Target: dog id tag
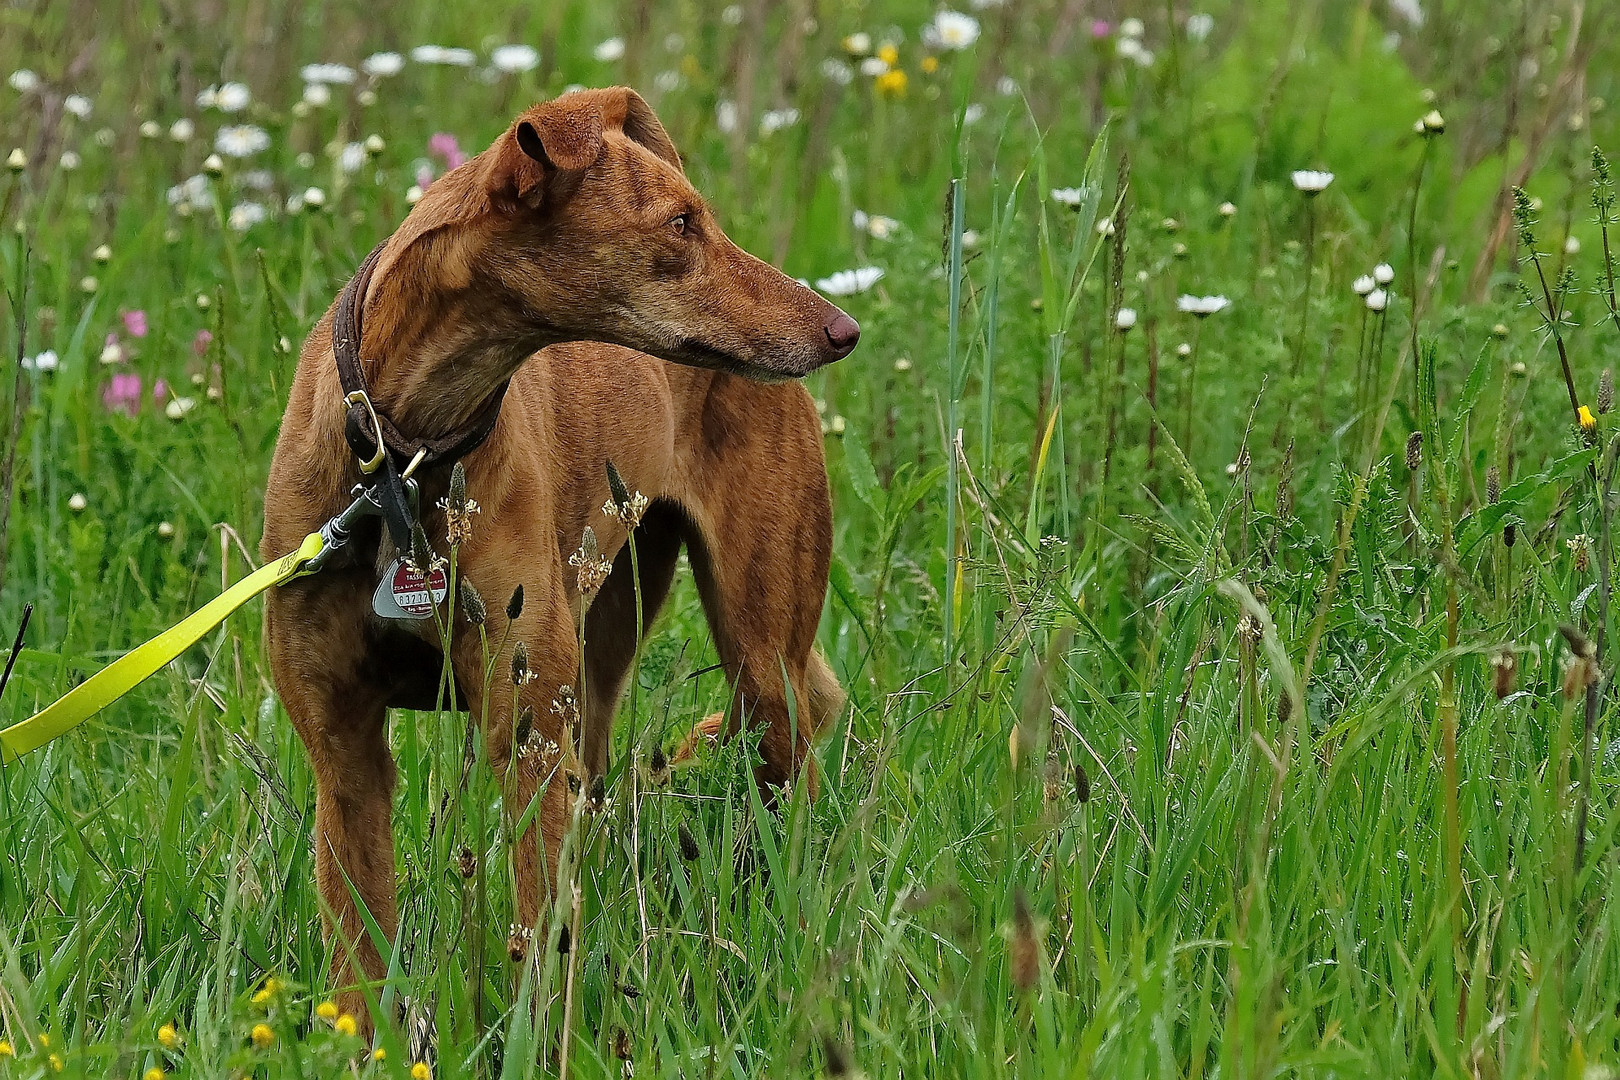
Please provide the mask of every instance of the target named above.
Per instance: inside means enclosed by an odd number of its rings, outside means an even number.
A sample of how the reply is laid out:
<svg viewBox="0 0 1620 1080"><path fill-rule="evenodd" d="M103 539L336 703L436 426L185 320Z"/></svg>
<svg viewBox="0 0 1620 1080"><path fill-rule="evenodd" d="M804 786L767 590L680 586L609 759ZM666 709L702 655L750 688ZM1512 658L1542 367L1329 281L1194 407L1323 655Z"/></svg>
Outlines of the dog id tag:
<svg viewBox="0 0 1620 1080"><path fill-rule="evenodd" d="M373 609L377 615L385 619L418 620L430 618L435 606L442 602L447 594L447 577L443 566L435 566L425 581L423 575L402 558L396 558L385 570L373 597Z"/></svg>

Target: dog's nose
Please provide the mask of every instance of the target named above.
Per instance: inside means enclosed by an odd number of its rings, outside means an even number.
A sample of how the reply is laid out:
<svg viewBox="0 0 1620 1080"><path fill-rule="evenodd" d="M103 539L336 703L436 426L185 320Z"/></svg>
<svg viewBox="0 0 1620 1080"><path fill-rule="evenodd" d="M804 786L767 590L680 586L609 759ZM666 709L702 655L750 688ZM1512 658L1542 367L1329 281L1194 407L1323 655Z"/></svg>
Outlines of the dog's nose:
<svg viewBox="0 0 1620 1080"><path fill-rule="evenodd" d="M848 315L841 312L825 328L825 332L831 347L839 359L848 355L857 345L860 334L859 324Z"/></svg>

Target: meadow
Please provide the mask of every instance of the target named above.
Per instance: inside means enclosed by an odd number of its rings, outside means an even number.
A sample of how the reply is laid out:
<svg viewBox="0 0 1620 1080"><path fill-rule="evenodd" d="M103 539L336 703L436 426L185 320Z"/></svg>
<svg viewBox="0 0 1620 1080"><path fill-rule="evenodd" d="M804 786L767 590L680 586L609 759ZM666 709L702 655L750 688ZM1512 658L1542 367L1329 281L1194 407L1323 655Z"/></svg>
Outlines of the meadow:
<svg viewBox="0 0 1620 1080"><path fill-rule="evenodd" d="M450 712L394 715L401 925L374 1045L335 1012L312 872L312 778L262 662L258 604L75 733L0 769L0 1077L628 1076L1605 1077L1620 1075L1620 983L1612 517L1620 443L1611 370L1620 361L1615 188L1599 148L1620 156L1620 6L1583 0L1164 0L961 0L959 13L916 0L641 0L520 5L278 0L13 0L0 11L0 265L7 299L0 325L0 639L34 613L0 706L0 726L23 718L256 567L265 475L301 339L422 186L497 135L521 107L576 85L633 84L654 105L733 239L832 295L864 328L858 351L807 380L823 414L837 541L821 641L851 700L819 750L822 792L769 807L752 783L747 739L666 776L663 756L693 721L730 700L688 578L649 637L618 726L605 809L582 819L572 942L511 935L510 833L487 769L459 783L466 718Z"/></svg>

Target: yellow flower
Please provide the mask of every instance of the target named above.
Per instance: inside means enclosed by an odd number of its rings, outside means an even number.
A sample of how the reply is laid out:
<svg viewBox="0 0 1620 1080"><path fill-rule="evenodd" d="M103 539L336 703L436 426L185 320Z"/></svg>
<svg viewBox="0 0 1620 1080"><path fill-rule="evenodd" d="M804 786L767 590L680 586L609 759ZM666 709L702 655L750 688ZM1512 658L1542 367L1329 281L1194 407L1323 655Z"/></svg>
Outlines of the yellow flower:
<svg viewBox="0 0 1620 1080"><path fill-rule="evenodd" d="M143 1080L165 1080L166 1074L162 1068L154 1066L146 1071L143 1075Z"/></svg>
<svg viewBox="0 0 1620 1080"><path fill-rule="evenodd" d="M169 1023L165 1023L157 1030L157 1038L160 1044L166 1049L175 1049L179 1043L179 1036L175 1027Z"/></svg>
<svg viewBox="0 0 1620 1080"><path fill-rule="evenodd" d="M412 1080L431 1080L432 1074L428 1065L424 1062L419 1061L413 1065L410 1073Z"/></svg>
<svg viewBox="0 0 1620 1080"><path fill-rule="evenodd" d="M1579 424L1582 429L1589 431L1596 427L1596 419L1588 407L1582 404L1578 411Z"/></svg>
<svg viewBox="0 0 1620 1080"><path fill-rule="evenodd" d="M352 1036L356 1034L357 1029L356 1020L349 1014L343 1013L335 1022L334 1026L338 1033L347 1036Z"/></svg>
<svg viewBox="0 0 1620 1080"><path fill-rule="evenodd" d="M875 89L882 95L898 97L905 94L908 82L908 78L904 70L894 69L884 73L875 79Z"/></svg>
<svg viewBox="0 0 1620 1080"><path fill-rule="evenodd" d="M926 74L932 74L938 71L939 65L939 60L933 56L926 56L920 63L921 70Z"/></svg>
<svg viewBox="0 0 1620 1080"><path fill-rule="evenodd" d="M38 1040L41 1048L48 1048L51 1044L51 1040L49 1035L45 1033L41 1033Z"/></svg>
<svg viewBox="0 0 1620 1080"><path fill-rule="evenodd" d="M251 1040L254 1046L260 1049L266 1049L273 1044L275 1037L274 1033L268 1025L259 1022L252 1029L250 1035Z"/></svg>
<svg viewBox="0 0 1620 1080"><path fill-rule="evenodd" d="M885 43L879 49L876 56L891 67L898 63L899 59L899 52L896 46L891 43Z"/></svg>
<svg viewBox="0 0 1620 1080"><path fill-rule="evenodd" d="M382 1047L377 1047L372 1053L372 1059L378 1062L382 1062L386 1060L386 1050Z"/></svg>
<svg viewBox="0 0 1620 1080"><path fill-rule="evenodd" d="M64 1069L65 1063L60 1054L53 1053L49 1055L48 1063L53 1071L60 1072Z"/></svg>
<svg viewBox="0 0 1620 1080"><path fill-rule="evenodd" d="M330 1001L324 1001L315 1007L315 1015L321 1019L330 1022L336 1019L338 1015L338 1011L334 1003Z"/></svg>
<svg viewBox="0 0 1620 1080"><path fill-rule="evenodd" d="M0 1039L0 1057L13 1057L15 1054L13 1047L7 1040Z"/></svg>

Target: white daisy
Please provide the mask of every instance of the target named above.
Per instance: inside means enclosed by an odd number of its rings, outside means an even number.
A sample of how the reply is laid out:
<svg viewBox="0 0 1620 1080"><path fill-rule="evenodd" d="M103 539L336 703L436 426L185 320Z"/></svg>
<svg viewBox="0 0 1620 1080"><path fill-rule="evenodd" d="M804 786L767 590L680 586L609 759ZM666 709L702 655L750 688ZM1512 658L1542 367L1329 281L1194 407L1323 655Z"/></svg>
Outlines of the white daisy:
<svg viewBox="0 0 1620 1080"><path fill-rule="evenodd" d="M422 45L411 49L411 59L419 63L451 66L470 67L476 62L476 56L469 49L433 45Z"/></svg>
<svg viewBox="0 0 1620 1080"><path fill-rule="evenodd" d="M859 67L860 74L867 77L875 78L889 72L890 66L886 61L878 57L873 56L863 59Z"/></svg>
<svg viewBox="0 0 1620 1080"><path fill-rule="evenodd" d="M1387 285L1393 282L1395 274L1392 266L1387 263L1380 263L1373 269L1372 276L1379 285Z"/></svg>
<svg viewBox="0 0 1620 1080"><path fill-rule="evenodd" d="M845 37L842 41L843 48L853 56L863 56L871 52L872 46L872 40L870 34L863 32L856 32Z"/></svg>
<svg viewBox="0 0 1620 1080"><path fill-rule="evenodd" d="M1127 332L1136 326L1138 315L1133 308L1121 307L1116 314L1115 325L1120 332Z"/></svg>
<svg viewBox="0 0 1620 1080"><path fill-rule="evenodd" d="M1120 23L1119 32L1121 37L1131 39L1139 38L1145 33L1145 26L1140 18L1131 17L1125 19Z"/></svg>
<svg viewBox="0 0 1620 1080"><path fill-rule="evenodd" d="M8 78L8 85L16 92L25 94L35 91L41 84L41 79L35 72L29 69L17 69Z"/></svg>
<svg viewBox="0 0 1620 1080"><path fill-rule="evenodd" d="M942 10L936 15L934 20L923 28L922 37L924 43L933 48L958 51L971 47L980 36L980 25L977 19L965 14L949 10Z"/></svg>
<svg viewBox="0 0 1620 1080"><path fill-rule="evenodd" d="M796 124L800 118L800 111L795 108L790 107L766 111L761 117L760 126L761 134L768 136L776 131Z"/></svg>
<svg viewBox="0 0 1620 1080"><path fill-rule="evenodd" d="M301 69L301 76L305 82L310 83L347 85L355 82L356 74L354 70L346 65L335 63L315 63L304 65Z"/></svg>
<svg viewBox="0 0 1620 1080"><path fill-rule="evenodd" d="M234 113L242 111L251 103L252 97L250 90L244 84L237 82L229 82L220 86L214 91L212 105L223 112Z"/></svg>
<svg viewBox="0 0 1620 1080"><path fill-rule="evenodd" d="M1365 297L1371 293L1377 285L1371 275L1362 275L1355 279L1352 286L1354 292L1359 296Z"/></svg>
<svg viewBox="0 0 1620 1080"><path fill-rule="evenodd" d="M80 120L87 119L91 114L93 106L89 98L80 94L72 94L63 99L63 109Z"/></svg>
<svg viewBox="0 0 1620 1080"><path fill-rule="evenodd" d="M1291 173L1292 184L1300 191L1308 195L1316 195L1326 189L1334 179L1334 174L1330 172L1311 170L1297 170Z"/></svg>
<svg viewBox="0 0 1620 1080"><path fill-rule="evenodd" d="M1374 312L1381 313L1386 309L1388 302L1388 293L1382 288L1371 291L1365 298L1366 307Z"/></svg>
<svg viewBox="0 0 1620 1080"><path fill-rule="evenodd" d="M176 142L187 142L195 135L195 123L188 118L180 118L171 125L169 131L169 138Z"/></svg>
<svg viewBox="0 0 1620 1080"><path fill-rule="evenodd" d="M59 359L57 353L53 350L44 350L33 357L23 359L23 365L25 369L44 373L55 372L59 366Z"/></svg>
<svg viewBox="0 0 1620 1080"><path fill-rule="evenodd" d="M354 173L364 166L369 156L364 143L358 142L348 142L338 153L337 162L341 171L348 174Z"/></svg>
<svg viewBox="0 0 1620 1080"><path fill-rule="evenodd" d="M170 187L167 192L167 202L174 206L204 203L208 199L210 180L205 174L195 174L180 184Z"/></svg>
<svg viewBox="0 0 1620 1080"><path fill-rule="evenodd" d="M820 68L822 75L830 81L839 85L847 85L852 82L855 74L853 68L848 64L836 57L829 57L822 61Z"/></svg>
<svg viewBox="0 0 1620 1080"><path fill-rule="evenodd" d="M964 107L962 115L962 122L964 126L972 125L980 121L986 112L983 105L979 103L969 103Z"/></svg>
<svg viewBox="0 0 1620 1080"><path fill-rule="evenodd" d="M729 134L735 132L738 124L738 108L735 102L730 100L722 100L717 103L716 110L716 126L722 133Z"/></svg>
<svg viewBox="0 0 1620 1080"><path fill-rule="evenodd" d="M214 146L216 151L226 156L236 158L246 158L269 147L271 141L269 135L264 129L251 125L233 125L222 128L217 134Z"/></svg>
<svg viewBox="0 0 1620 1080"><path fill-rule="evenodd" d="M495 48L491 54L491 64L496 70L506 74L515 74L531 70L538 66L539 55L536 49L526 44L509 44Z"/></svg>
<svg viewBox="0 0 1620 1080"><path fill-rule="evenodd" d="M1231 301L1225 295L1197 296L1183 294L1177 298L1177 309L1184 313L1192 314L1200 318L1219 312L1230 306Z"/></svg>
<svg viewBox="0 0 1620 1080"><path fill-rule="evenodd" d="M195 397L174 397L165 405L165 414L169 420L179 421L194 409L197 403Z"/></svg>
<svg viewBox="0 0 1620 1080"><path fill-rule="evenodd" d="M1388 0L1388 6L1391 12L1403 19L1416 29L1424 24L1424 13L1419 0Z"/></svg>
<svg viewBox="0 0 1620 1080"><path fill-rule="evenodd" d="M303 103L313 107L323 107L331 101L331 91L329 85L325 83L313 82L305 85L301 99Z"/></svg>
<svg viewBox="0 0 1620 1080"><path fill-rule="evenodd" d="M1050 193L1050 197L1058 203L1071 209L1075 209L1079 207L1086 197L1087 193L1085 189L1080 187L1053 188Z"/></svg>
<svg viewBox="0 0 1620 1080"><path fill-rule="evenodd" d="M404 59L398 52L379 52L367 57L361 64L361 68L364 73L373 78L378 78L396 75L403 69Z"/></svg>
<svg viewBox="0 0 1620 1080"><path fill-rule="evenodd" d="M1195 13L1188 17L1185 24L1185 30L1189 39L1195 42L1203 42L1213 30L1214 24L1214 19L1212 15L1205 13Z"/></svg>
<svg viewBox="0 0 1620 1080"><path fill-rule="evenodd" d="M815 282L815 287L821 292L829 296L848 296L867 291L884 276L885 271L879 267L865 266L852 269L842 270Z"/></svg>
<svg viewBox="0 0 1620 1080"><path fill-rule="evenodd" d="M81 159L79 154L72 150L66 150L60 155L59 164L61 169L69 172L77 170L81 164ZM1573 241L1573 236L1569 239Z"/></svg>
<svg viewBox="0 0 1620 1080"><path fill-rule="evenodd" d="M267 214L266 208L261 203L250 201L245 201L232 206L227 219L229 227L237 231L245 231L266 218Z"/></svg>
<svg viewBox="0 0 1620 1080"><path fill-rule="evenodd" d="M625 43L623 37L612 37L601 42L594 48L593 53L595 59L601 62L612 62L622 59L625 53Z"/></svg>

